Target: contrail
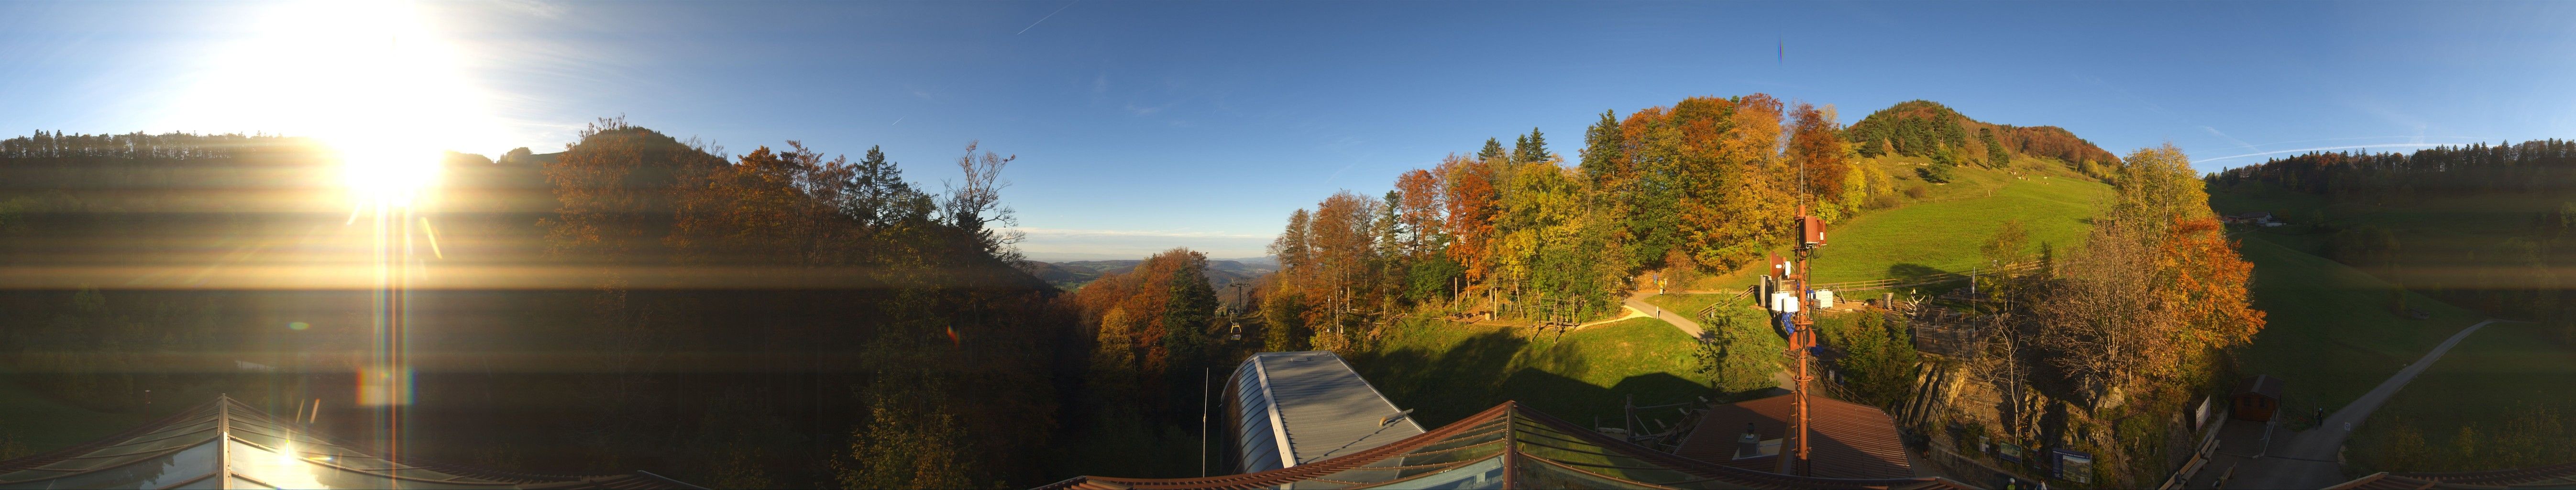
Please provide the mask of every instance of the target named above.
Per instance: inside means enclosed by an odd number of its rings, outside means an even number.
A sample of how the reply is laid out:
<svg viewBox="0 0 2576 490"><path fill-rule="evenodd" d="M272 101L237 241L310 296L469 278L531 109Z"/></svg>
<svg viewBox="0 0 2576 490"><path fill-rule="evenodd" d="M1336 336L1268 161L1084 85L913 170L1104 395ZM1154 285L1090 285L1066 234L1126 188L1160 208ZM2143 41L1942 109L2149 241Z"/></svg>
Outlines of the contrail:
<svg viewBox="0 0 2576 490"><path fill-rule="evenodd" d="M904 118L909 117L908 116L899 116L898 119L889 124L890 126L899 124Z"/></svg>
<svg viewBox="0 0 2576 490"><path fill-rule="evenodd" d="M1034 22L1029 26L1018 32L1014 35L1023 34L1045 20L1079 2L1079 0L1076 0L1068 4Z"/></svg>

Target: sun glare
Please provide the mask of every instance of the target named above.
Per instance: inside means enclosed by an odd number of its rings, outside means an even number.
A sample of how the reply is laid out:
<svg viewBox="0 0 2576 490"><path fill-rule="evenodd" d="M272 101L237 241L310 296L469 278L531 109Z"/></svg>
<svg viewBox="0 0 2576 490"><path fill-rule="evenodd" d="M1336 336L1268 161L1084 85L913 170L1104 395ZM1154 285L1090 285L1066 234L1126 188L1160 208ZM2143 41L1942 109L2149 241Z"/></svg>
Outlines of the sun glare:
<svg viewBox="0 0 2576 490"><path fill-rule="evenodd" d="M493 125L481 93L461 74L458 51L437 34L413 3L394 1L296 3L278 6L258 19L254 35L221 51L165 124L177 130L253 131L312 137L336 150L343 160L341 179L355 205L410 206L437 182L442 151L490 141Z"/></svg>

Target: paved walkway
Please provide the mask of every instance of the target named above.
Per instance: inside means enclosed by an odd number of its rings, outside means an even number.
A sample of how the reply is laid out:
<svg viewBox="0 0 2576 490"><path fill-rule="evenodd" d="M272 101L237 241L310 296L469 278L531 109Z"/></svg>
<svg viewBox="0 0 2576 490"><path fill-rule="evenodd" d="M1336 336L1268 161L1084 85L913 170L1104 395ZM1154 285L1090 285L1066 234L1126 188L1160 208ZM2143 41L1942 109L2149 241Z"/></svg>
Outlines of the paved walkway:
<svg viewBox="0 0 2576 490"><path fill-rule="evenodd" d="M1689 317L1689 312L1679 312L1663 309L1645 302L1644 298L1651 295L1637 294L1623 299L1622 306L1638 314L1630 316L1644 316L1656 318L1671 324L1693 339L1706 339L1706 333L1700 325Z"/></svg>
<svg viewBox="0 0 2576 490"><path fill-rule="evenodd" d="M2337 411L2316 428L2298 433L2289 441L2275 445L2247 468L2243 475L2229 482L2227 488L2263 489L2272 488L2320 488L2348 481L2342 475L2337 457L2353 426L2359 424L2388 399L2467 336L2498 320L2491 319L2466 328L2447 339L2418 360L2402 369L2375 388Z"/></svg>

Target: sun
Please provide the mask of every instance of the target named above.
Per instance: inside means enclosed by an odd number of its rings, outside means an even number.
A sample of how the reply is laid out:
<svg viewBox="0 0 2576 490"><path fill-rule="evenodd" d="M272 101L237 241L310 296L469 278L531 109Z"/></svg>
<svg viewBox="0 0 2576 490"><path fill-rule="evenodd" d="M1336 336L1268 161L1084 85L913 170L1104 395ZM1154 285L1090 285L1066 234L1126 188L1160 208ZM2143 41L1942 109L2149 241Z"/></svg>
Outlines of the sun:
<svg viewBox="0 0 2576 490"><path fill-rule="evenodd" d="M354 205L413 206L438 183L443 151L493 140L494 120L485 109L486 98L463 73L460 51L435 29L419 5L404 1L365 0L279 4L257 16L251 35L218 50L164 125L189 130L225 130L313 137L341 157L341 181Z"/></svg>

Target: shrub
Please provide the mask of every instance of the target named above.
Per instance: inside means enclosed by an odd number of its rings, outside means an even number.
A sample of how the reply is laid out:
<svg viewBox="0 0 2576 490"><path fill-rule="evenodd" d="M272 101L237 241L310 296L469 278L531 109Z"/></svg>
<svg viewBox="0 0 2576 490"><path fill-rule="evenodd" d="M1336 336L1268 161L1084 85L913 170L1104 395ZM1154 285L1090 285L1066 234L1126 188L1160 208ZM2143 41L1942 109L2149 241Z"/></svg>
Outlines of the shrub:
<svg viewBox="0 0 2576 490"><path fill-rule="evenodd" d="M1881 194L1872 196L1865 202L1866 209L1886 209L1896 207L1902 203L1896 195ZM1919 194L1918 191L1913 194Z"/></svg>

